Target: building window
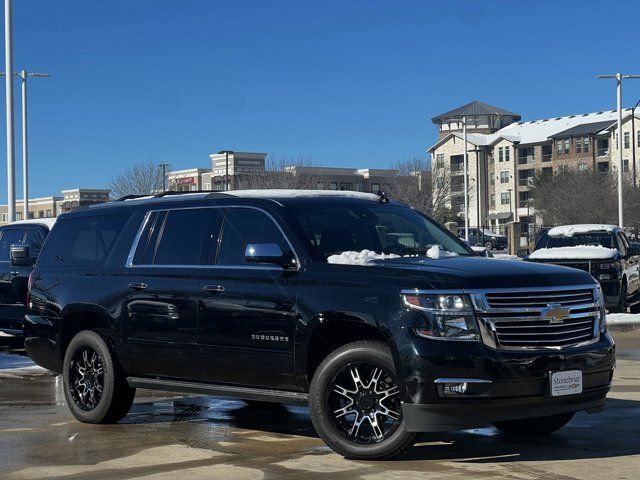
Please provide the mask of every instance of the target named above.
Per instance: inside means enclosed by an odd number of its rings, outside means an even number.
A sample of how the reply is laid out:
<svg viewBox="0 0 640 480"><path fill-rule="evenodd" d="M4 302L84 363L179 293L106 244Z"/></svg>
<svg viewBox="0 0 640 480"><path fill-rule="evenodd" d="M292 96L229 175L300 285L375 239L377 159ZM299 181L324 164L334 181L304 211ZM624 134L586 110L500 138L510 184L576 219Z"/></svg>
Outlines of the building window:
<svg viewBox="0 0 640 480"><path fill-rule="evenodd" d="M500 174L500 183L508 183L509 179L509 172L507 171L501 171Z"/></svg>
<svg viewBox="0 0 640 480"><path fill-rule="evenodd" d="M557 147L557 155L562 155L562 141L557 141L556 145Z"/></svg>
<svg viewBox="0 0 640 480"><path fill-rule="evenodd" d="M504 158L503 153L503 147L499 147L498 150L498 154L499 162L503 162Z"/></svg>
<svg viewBox="0 0 640 480"><path fill-rule="evenodd" d="M340 190L343 191L349 191L353 190L353 184L349 182L341 182L340 185Z"/></svg>
<svg viewBox="0 0 640 480"><path fill-rule="evenodd" d="M576 140L576 154L580 154L582 149L582 139L578 138Z"/></svg>
<svg viewBox="0 0 640 480"><path fill-rule="evenodd" d="M609 171L609 162L599 162L598 165L598 172L601 173L605 173Z"/></svg>
<svg viewBox="0 0 640 480"><path fill-rule="evenodd" d="M380 183L372 183L371 186L371 192L376 194L380 192L381 188L381 187ZM441 189L444 184L444 178L442 177L437 177L436 182L437 187Z"/></svg>
<svg viewBox="0 0 640 480"><path fill-rule="evenodd" d="M205 190L210 190L211 188L211 183L209 182L205 182L204 187Z"/></svg>
<svg viewBox="0 0 640 480"><path fill-rule="evenodd" d="M52 210L51 209L47 209L46 212L46 216L47 218L51 218L53 217L52 212Z"/></svg>
<svg viewBox="0 0 640 480"><path fill-rule="evenodd" d="M561 173L569 171L568 170L568 165L564 164L560 164L558 167L558 171Z"/></svg>
<svg viewBox="0 0 640 480"><path fill-rule="evenodd" d="M329 190L338 190L338 186L336 182L330 182L329 185Z"/></svg>
<svg viewBox="0 0 640 480"><path fill-rule="evenodd" d="M567 139L564 142L564 154L567 155L570 153L570 141L571 140Z"/></svg>
<svg viewBox="0 0 640 480"><path fill-rule="evenodd" d="M440 153L441 154L436 154L436 168L443 168L444 166L444 154Z"/></svg>
<svg viewBox="0 0 640 480"><path fill-rule="evenodd" d="M584 153L588 153L589 151L589 141L590 143L589 137L584 137Z"/></svg>
<svg viewBox="0 0 640 480"><path fill-rule="evenodd" d="M598 139L597 142L597 155L598 157L603 156L607 156L609 153L609 139Z"/></svg>
<svg viewBox="0 0 640 480"><path fill-rule="evenodd" d="M2 216L2 220L3 222L7 222L8 215L7 213L3 213Z"/></svg>
<svg viewBox="0 0 640 480"><path fill-rule="evenodd" d="M530 192L528 191L521 191L523 192L519 192L519 206L522 207L526 207L528 204L531 198Z"/></svg>
<svg viewBox="0 0 640 480"><path fill-rule="evenodd" d="M505 161L510 161L510 148L508 147L504 147Z"/></svg>
<svg viewBox="0 0 640 480"><path fill-rule="evenodd" d="M628 172L629 170L629 160L627 159L623 159L623 172Z"/></svg>
<svg viewBox="0 0 640 480"><path fill-rule="evenodd" d="M625 149L629 149L630 147L630 132L624 132L623 135L624 147Z"/></svg>
<svg viewBox="0 0 640 480"><path fill-rule="evenodd" d="M44 212L45 214L44 210L39 210L38 213L38 218L44 218Z"/></svg>
<svg viewBox="0 0 640 480"><path fill-rule="evenodd" d="M23 219L22 214L23 216L22 212L16 212L15 215L16 216L16 220L21 220Z"/></svg>
<svg viewBox="0 0 640 480"><path fill-rule="evenodd" d="M510 203L510 192L502 192L501 195L501 205L509 205Z"/></svg>
<svg viewBox="0 0 640 480"><path fill-rule="evenodd" d="M543 145L542 148L542 160L543 162L547 162L552 160L552 146L550 145Z"/></svg>
<svg viewBox="0 0 640 480"><path fill-rule="evenodd" d="M491 194L490 197L490 208L495 208L495 204L496 198L495 194Z"/></svg>
<svg viewBox="0 0 640 480"><path fill-rule="evenodd" d="M583 162L582 162L578 164L578 170L580 171L584 171L588 169L587 163Z"/></svg>
<svg viewBox="0 0 640 480"><path fill-rule="evenodd" d="M639 147L640 145L640 129L637 133L637 138L636 147Z"/></svg>

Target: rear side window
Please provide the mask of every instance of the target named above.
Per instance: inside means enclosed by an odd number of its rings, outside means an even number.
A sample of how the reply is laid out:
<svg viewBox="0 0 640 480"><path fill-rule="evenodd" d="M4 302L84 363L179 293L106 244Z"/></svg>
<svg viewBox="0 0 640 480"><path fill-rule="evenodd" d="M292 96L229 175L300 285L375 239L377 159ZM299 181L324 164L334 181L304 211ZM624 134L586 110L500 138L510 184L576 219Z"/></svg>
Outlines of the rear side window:
<svg viewBox="0 0 640 480"><path fill-rule="evenodd" d="M96 266L103 264L111 252L120 233L129 217L129 213L123 213L88 217L82 217L62 220L58 222L52 231L40 258L39 265L46 267L73 267Z"/></svg>
<svg viewBox="0 0 640 480"><path fill-rule="evenodd" d="M219 209L209 208L192 208L161 212L151 212L133 261L133 265L199 265L204 263L214 228L218 227Z"/></svg>
<svg viewBox="0 0 640 480"><path fill-rule="evenodd" d="M8 261L10 256L10 248L12 244L19 244L23 242L25 231L24 229L17 229L5 229L0 232L0 261Z"/></svg>

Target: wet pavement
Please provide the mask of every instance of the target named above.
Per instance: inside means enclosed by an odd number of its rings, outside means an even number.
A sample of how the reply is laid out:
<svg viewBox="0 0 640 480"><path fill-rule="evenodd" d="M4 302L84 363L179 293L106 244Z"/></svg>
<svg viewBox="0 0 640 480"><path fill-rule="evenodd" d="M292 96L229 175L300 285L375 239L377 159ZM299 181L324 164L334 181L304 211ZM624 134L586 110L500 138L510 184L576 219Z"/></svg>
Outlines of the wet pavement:
<svg viewBox="0 0 640 480"><path fill-rule="evenodd" d="M494 478L525 479L640 479L640 331L616 333L618 361L613 388L605 412L597 415L578 414L570 424L558 433L547 438L526 440L505 436L490 428L446 434L424 435L413 449L394 460L383 462L352 462L332 453L315 435L306 408L274 406L270 408L255 408L238 401L139 390L131 413L118 425L101 426L80 424L71 416L66 407L60 379L33 365L22 354L19 341L0 336L0 479L213 479L252 480L281 478L292 479L403 479L485 479Z"/></svg>

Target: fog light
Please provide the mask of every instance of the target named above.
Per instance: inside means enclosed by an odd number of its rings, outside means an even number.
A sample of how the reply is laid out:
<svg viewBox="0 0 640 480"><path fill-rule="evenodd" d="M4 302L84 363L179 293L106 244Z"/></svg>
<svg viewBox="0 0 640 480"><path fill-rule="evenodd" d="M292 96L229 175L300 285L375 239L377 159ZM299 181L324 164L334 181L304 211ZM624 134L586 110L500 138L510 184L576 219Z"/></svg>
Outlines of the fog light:
<svg viewBox="0 0 640 480"><path fill-rule="evenodd" d="M452 396L463 395L467 393L468 386L467 382L461 382L459 383L449 383L445 384L443 388L443 392L445 396Z"/></svg>

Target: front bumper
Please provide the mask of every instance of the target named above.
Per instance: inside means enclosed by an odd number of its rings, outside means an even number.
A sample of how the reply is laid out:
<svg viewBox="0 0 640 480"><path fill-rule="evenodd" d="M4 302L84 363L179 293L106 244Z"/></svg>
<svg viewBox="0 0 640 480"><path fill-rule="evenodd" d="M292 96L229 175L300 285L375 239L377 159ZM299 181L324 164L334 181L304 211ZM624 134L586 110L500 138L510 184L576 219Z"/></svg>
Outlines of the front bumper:
<svg viewBox="0 0 640 480"><path fill-rule="evenodd" d="M410 348L399 350L401 396L405 427L409 431L445 431L484 426L499 421L546 416L584 410L593 412L603 408L611 383L615 361L615 346L610 336L605 334L595 343L581 347L555 351L507 351L495 350L476 342L451 342L414 338ZM583 393L552 398L549 393L549 372L579 369L583 374ZM486 383L477 384L468 390L470 395L445 397L435 381L442 378L469 379L484 379Z"/></svg>

